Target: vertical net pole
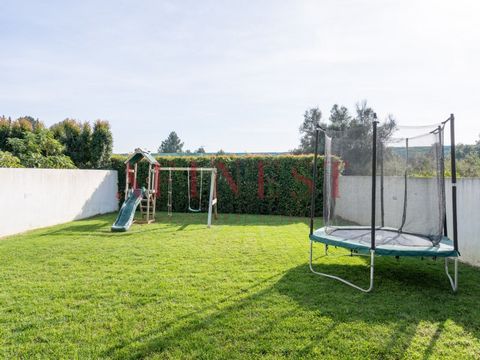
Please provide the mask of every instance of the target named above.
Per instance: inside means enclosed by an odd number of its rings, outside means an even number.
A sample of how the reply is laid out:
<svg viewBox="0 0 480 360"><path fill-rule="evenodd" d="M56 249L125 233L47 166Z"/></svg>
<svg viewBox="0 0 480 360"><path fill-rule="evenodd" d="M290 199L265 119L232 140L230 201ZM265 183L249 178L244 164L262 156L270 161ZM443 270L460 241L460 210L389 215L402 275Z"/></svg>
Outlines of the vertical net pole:
<svg viewBox="0 0 480 360"><path fill-rule="evenodd" d="M385 227L385 220L384 222L385 217L384 200L384 145L381 141L380 144L380 183L381 181L380 188L380 193L381 213L381 227Z"/></svg>
<svg viewBox="0 0 480 360"><path fill-rule="evenodd" d="M310 221L310 235L312 235L314 226L315 208L316 191L317 175L318 146L319 138L319 130L318 127L315 131L314 153L313 172L313 181L311 193L311 198Z"/></svg>
<svg viewBox="0 0 480 360"><path fill-rule="evenodd" d="M401 224L398 230L400 232L402 232L406 221L407 202L408 190L408 178L409 156L409 140L407 137L405 140L406 157L405 161L404 182L404 199L403 203L402 220Z"/></svg>
<svg viewBox="0 0 480 360"><path fill-rule="evenodd" d="M439 178L439 184L441 196L441 210L443 214L443 234L446 238L448 236L447 225L446 210L445 173L445 165L444 150L443 127L439 125L437 130L439 138L438 140L439 144L439 152L437 155L439 158L438 162L439 170L439 174L437 175Z"/></svg>
<svg viewBox="0 0 480 360"><path fill-rule="evenodd" d="M456 174L456 167L455 144L455 128L454 123L455 119L453 113L450 116L450 126L451 146L450 151L451 149L451 172L452 194L452 225L454 248L458 252L458 244L457 221L457 194L456 181L457 183Z"/></svg>
<svg viewBox="0 0 480 360"><path fill-rule="evenodd" d="M373 122L373 133L372 156L372 191L371 198L372 202L371 207L371 250L375 250L375 231L376 209L376 163L377 153L376 155L377 147L377 128L378 122L375 114L375 118Z"/></svg>

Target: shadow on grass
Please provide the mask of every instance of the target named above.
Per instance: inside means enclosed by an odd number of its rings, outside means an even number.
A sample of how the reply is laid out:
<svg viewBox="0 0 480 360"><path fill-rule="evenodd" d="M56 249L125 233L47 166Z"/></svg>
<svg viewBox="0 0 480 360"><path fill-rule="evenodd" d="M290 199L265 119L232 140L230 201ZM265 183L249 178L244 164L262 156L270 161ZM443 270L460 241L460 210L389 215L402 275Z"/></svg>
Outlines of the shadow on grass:
<svg viewBox="0 0 480 360"><path fill-rule="evenodd" d="M396 264L389 259L379 259L377 269L378 288L372 293L365 294L330 279L321 278L311 273L307 263L267 279L279 280L272 285L265 286L265 281L243 291L246 297L231 296L217 303L186 315L132 340L113 347L103 355L119 359L137 359L151 356L192 351L188 344L195 343L199 349L216 351L217 347L231 340L249 357L267 354L285 355L299 358L319 356L314 350L320 346L338 346L332 353L341 356L338 352L354 350L338 348L344 345L324 341L338 326L362 326L359 341L371 341L378 356L398 357L404 354L417 334L419 324L426 321L437 325L436 331L428 340L420 357L427 358L434 354L435 347L444 330L446 321L452 321L476 339L480 339L480 320L477 309L480 277L478 271L466 266L461 266L460 276L463 288L477 290L461 292L455 295L451 292L440 263L429 264L425 269L411 261ZM313 318L307 333L309 340L301 346L289 346L288 342L279 346L271 341L260 341L278 338L278 327L283 327L282 322L289 317L300 320L304 317ZM364 265L352 265L324 264L320 267L326 272L344 276L353 281L368 281L368 268ZM393 330L380 342L372 334L377 326L381 328L386 326ZM315 319L327 319L327 325L314 324ZM290 334L299 331L290 323L286 324L293 328L285 330ZM276 308L278 303L291 305ZM231 329L239 329L237 333L230 334Z"/></svg>
<svg viewBox="0 0 480 360"><path fill-rule="evenodd" d="M156 221L151 224L134 223L128 231L112 233L110 227L114 223L117 213L99 215L86 219L78 220L61 227L54 230L46 231L42 236L84 235L89 236L93 235L105 237L128 237L138 234L155 232L155 233L179 231L198 231L200 226L207 228L207 214L179 213L175 213L170 217L165 213L160 212L156 214ZM212 226L277 226L297 224L307 224L307 219L297 217L275 216L264 216L244 214L220 214L218 220L212 220ZM138 221L141 219L139 212L134 219ZM318 223L322 223L319 219Z"/></svg>
<svg viewBox="0 0 480 360"><path fill-rule="evenodd" d="M303 308L312 311L318 310L323 314L344 323L364 322L368 326L373 325L392 324L395 328L390 339L386 340L384 348L385 352L394 347L400 348L402 353L407 349L416 333L418 324L425 321L438 324L437 330L431 337L422 358L429 358L432 354L436 344L445 328L445 323L450 320L454 322L476 338L480 340L480 319L476 305L479 292L480 273L477 269L464 265L460 265L461 288L458 294L453 293L443 270L443 261L437 261L414 259L401 259L397 261L390 258L377 258L375 270L375 287L372 293L365 294L337 281L312 274L307 263L290 270L275 284L275 288L282 294L290 298ZM356 265L320 264L315 266L316 270L345 278L359 285L368 287L369 271L367 265Z"/></svg>

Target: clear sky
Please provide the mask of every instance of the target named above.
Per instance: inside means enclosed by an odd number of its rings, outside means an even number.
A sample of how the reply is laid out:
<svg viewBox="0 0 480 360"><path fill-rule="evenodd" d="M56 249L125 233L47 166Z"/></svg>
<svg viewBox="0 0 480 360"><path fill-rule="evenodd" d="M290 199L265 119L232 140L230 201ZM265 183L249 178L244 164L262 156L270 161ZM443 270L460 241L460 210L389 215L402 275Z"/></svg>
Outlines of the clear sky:
<svg viewBox="0 0 480 360"><path fill-rule="evenodd" d="M128 152L139 146L154 151L171 130L176 130L189 150L204 145L207 151L284 151L297 147L299 127L305 108L319 106L326 116L335 102L353 109L357 101L366 99L382 118L391 113L403 124L429 124L445 119L452 111L457 116L457 141L472 144L480 135L480 1L341 0L285 1L279 0L153 1L43 1L1 0L0 5L0 41L2 53L0 60L0 114L14 117L29 115L39 118L49 125L68 117L84 120L107 119L113 127L115 152Z"/></svg>

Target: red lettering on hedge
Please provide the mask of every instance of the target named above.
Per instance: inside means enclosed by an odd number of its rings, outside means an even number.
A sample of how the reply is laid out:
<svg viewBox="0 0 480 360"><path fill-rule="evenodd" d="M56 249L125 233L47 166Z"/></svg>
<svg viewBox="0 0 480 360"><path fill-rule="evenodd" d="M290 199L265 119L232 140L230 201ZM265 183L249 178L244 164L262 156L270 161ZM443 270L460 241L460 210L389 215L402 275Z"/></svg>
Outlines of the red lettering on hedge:
<svg viewBox="0 0 480 360"><path fill-rule="evenodd" d="M313 191L313 183L312 179L309 178L298 173L296 169L292 169L292 174L295 179L301 182L306 185L310 193Z"/></svg>
<svg viewBox="0 0 480 360"><path fill-rule="evenodd" d="M257 167L258 165L258 188L257 192L258 196L260 199L264 199L264 171L263 162L261 161L259 161Z"/></svg>
<svg viewBox="0 0 480 360"><path fill-rule="evenodd" d="M228 170L226 166L223 162L219 162L218 161L217 166L221 171L223 176L226 180L232 191L236 194L238 194L238 187L229 171Z"/></svg>

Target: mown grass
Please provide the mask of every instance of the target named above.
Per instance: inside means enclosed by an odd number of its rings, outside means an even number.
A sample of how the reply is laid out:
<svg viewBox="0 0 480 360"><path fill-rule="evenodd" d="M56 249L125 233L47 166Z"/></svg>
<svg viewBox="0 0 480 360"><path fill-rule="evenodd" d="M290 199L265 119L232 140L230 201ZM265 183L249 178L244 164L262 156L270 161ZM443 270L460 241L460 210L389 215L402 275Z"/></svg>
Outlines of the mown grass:
<svg viewBox="0 0 480 360"><path fill-rule="evenodd" d="M464 265L460 265L460 289L458 294L452 294L441 263L430 260L378 258L376 270L376 290L366 295L340 283L310 274L308 267L308 227L304 219L267 216L225 215L210 229L205 228L205 214L175 214L171 220L161 213L159 223L148 225L134 225L128 233L111 233L109 228L114 219L112 214L27 233L0 240L0 356L7 358L108 358L118 359L163 358L243 359L262 358L376 358L381 359L480 358L480 270ZM319 245L316 263L319 268L348 278L361 284L367 284L368 272L364 257L349 257L340 249L332 249L332 256L325 257Z"/></svg>

